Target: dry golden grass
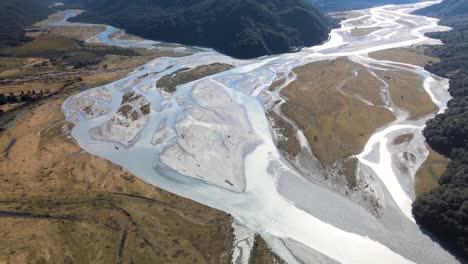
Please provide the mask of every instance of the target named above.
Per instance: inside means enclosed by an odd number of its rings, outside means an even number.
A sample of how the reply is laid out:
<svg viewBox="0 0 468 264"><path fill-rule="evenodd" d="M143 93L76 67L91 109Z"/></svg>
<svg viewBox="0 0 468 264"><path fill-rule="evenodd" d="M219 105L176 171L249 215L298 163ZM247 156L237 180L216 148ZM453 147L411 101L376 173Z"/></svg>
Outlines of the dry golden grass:
<svg viewBox="0 0 468 264"><path fill-rule="evenodd" d="M413 65L417 65L422 67L430 62L438 62L439 59L428 56L424 54L425 46L413 46L408 48L401 48L391 49L375 52L369 53L369 57L380 60L385 60L397 62L407 63Z"/></svg>
<svg viewBox="0 0 468 264"><path fill-rule="evenodd" d="M358 26L363 24L363 22L364 22L368 19L369 19L370 16L368 15L358 20L352 21L347 23L350 25ZM356 15L350 18L356 18L362 16L362 14L360 15Z"/></svg>
<svg viewBox="0 0 468 264"><path fill-rule="evenodd" d="M82 27L78 26L56 27L52 27L48 25L51 23L58 22L64 18L63 14L59 13L52 14L46 19L35 24L34 26L39 27L42 31L38 34L47 34L66 37L75 39L85 41L101 32L105 30L105 26L94 26ZM79 14L83 12L82 10L69 10L75 12ZM35 33L30 37L36 37L37 33Z"/></svg>
<svg viewBox="0 0 468 264"><path fill-rule="evenodd" d="M124 77L132 70L157 57L164 56L170 56L174 53L166 52L146 52L142 55L136 56L106 55L98 65L94 65L89 68L76 69L60 64L54 64L50 63L46 66L34 67L34 65L48 60L40 58L28 58L20 59L0 58L0 65L5 65L4 67L0 67L0 69L9 69L0 72L0 77L11 79L19 79L20 81L9 82L0 84L0 93L6 94L13 93L18 96L23 92L33 91L40 92L40 91L54 93L66 89L72 89L78 86L83 87L83 86L90 87L98 86L111 80L116 80ZM69 82L77 78L81 78L84 80L69 86ZM15 109L13 104L2 106L2 109L7 110ZM39 79L25 80L33 75ZM106 69L103 65L107 65ZM181 56L182 54L176 54Z"/></svg>
<svg viewBox="0 0 468 264"><path fill-rule="evenodd" d="M128 34L123 30L118 30L110 35L109 37L112 38L118 37L119 39L130 40L143 40L143 38L134 35Z"/></svg>
<svg viewBox="0 0 468 264"><path fill-rule="evenodd" d="M375 105L382 106L383 102L381 93L379 88L382 84L367 70L360 66L355 69L359 74L356 76L352 76L346 79L341 88L342 91L349 95L358 96L370 102ZM364 81L366 85L362 85Z"/></svg>
<svg viewBox="0 0 468 264"><path fill-rule="evenodd" d="M389 85L390 96L394 104L408 111L411 118L415 118L436 112L438 109L429 96L423 87L423 79L417 75L401 71L396 72L384 71L376 71L376 73L384 79Z"/></svg>
<svg viewBox="0 0 468 264"><path fill-rule="evenodd" d="M405 134L398 136L400 137L395 138L393 142L392 143L396 145L409 142L414 138L414 134L410 133L406 134Z"/></svg>
<svg viewBox="0 0 468 264"><path fill-rule="evenodd" d="M330 165L351 155L359 153L363 148L369 137L378 127L393 120L394 116L384 108L366 105L359 100L340 94L336 88L343 80L357 78L352 82L354 86L359 87L360 95L377 94L379 87L374 85L375 81L368 78L363 78L354 75L354 71L364 71L363 67L345 59L331 61L325 61L311 64L295 69L298 76L297 80L282 90L282 94L288 101L283 107L283 112L297 123L303 129L315 155L324 163Z"/></svg>
<svg viewBox="0 0 468 264"><path fill-rule="evenodd" d="M197 80L201 78L221 72L234 68L230 65L221 63L212 63L214 64L200 66L193 69L186 69L188 68L181 69L169 75L164 76L157 81L157 86L162 89L169 92L174 92L177 86Z"/></svg>
<svg viewBox="0 0 468 264"><path fill-rule="evenodd" d="M22 58L1 57L0 58L0 78L5 78L18 74L24 66L28 64L29 60Z"/></svg>
<svg viewBox="0 0 468 264"><path fill-rule="evenodd" d="M155 51L144 51L142 55L138 56L127 56L110 54L105 56L105 59L101 63L96 66L101 69L105 65L107 65L107 69L110 70L126 68L135 68L139 66L143 65L153 59L160 57L178 57L191 55L187 53L179 53L168 51L159 51L153 50Z"/></svg>
<svg viewBox="0 0 468 264"><path fill-rule="evenodd" d="M362 151L370 136L377 128L394 120L394 114L382 107L383 103L380 90L383 85L379 80L370 74L365 67L342 58L336 60L314 63L295 69L298 79L282 90L281 94L288 102L282 106L283 113L293 120L304 132L317 158L325 164L330 166ZM396 105L407 110L412 118L416 118L432 113L437 109L423 88L422 79L417 75L401 71L375 71L378 75L388 83L391 98ZM340 170L352 190L356 185L355 173L356 165L355 160L349 160L343 164ZM278 146L286 153L296 150L296 142L283 140ZM417 189L427 189L432 183L424 177L418 180ZM405 135L396 140L400 142L410 140L409 136ZM355 97L363 98L376 106L368 105ZM289 128L280 122L275 122L287 132ZM440 172L440 167L429 166L425 171L438 169ZM341 89L345 94L339 93Z"/></svg>
<svg viewBox="0 0 468 264"><path fill-rule="evenodd" d="M21 106L25 104L26 103L20 102L16 103L14 103L2 105L0 105L0 109L1 111L6 112Z"/></svg>
<svg viewBox="0 0 468 264"><path fill-rule="evenodd" d="M118 80L124 77L128 74L129 70L121 70L123 71L98 72L93 74L71 75L56 79L46 79L23 82L9 83L0 85L0 93L7 94L14 93L17 97L22 93L20 92L26 93L34 91L39 94L42 90L45 96L49 96L56 93L78 89L82 89L100 86L113 81ZM12 104L8 104L0 106L3 111L7 111L14 110L24 105L24 103L16 103ZM82 80L71 84L67 84L67 81L72 80L77 77L82 77Z"/></svg>
<svg viewBox="0 0 468 264"><path fill-rule="evenodd" d="M85 41L94 36L104 31L106 27L100 26L85 27L73 26L69 26L65 27L49 27L46 32L49 34L55 35L59 35L67 37L76 39L81 41Z"/></svg>
<svg viewBox="0 0 468 264"><path fill-rule="evenodd" d="M357 37L364 36L379 30L383 28L379 27L372 27L370 28L353 28L351 31L351 35Z"/></svg>
<svg viewBox="0 0 468 264"><path fill-rule="evenodd" d="M169 193L145 183L112 163L84 152L64 132L70 128L70 124L66 122L60 109L63 98L49 100L31 111L12 127L0 135L0 149L4 149L16 138L8 158L0 157L0 213L0 261L7 263L190 263L228 263L232 237L229 217L223 213Z"/></svg>
<svg viewBox="0 0 468 264"><path fill-rule="evenodd" d="M4 71L5 70L15 69L19 67L21 67L26 63L25 60L26 59L20 58L2 57L0 57L0 72Z"/></svg>
<svg viewBox="0 0 468 264"><path fill-rule="evenodd" d="M353 158L348 160L344 163L344 164L342 168L342 173L345 177L347 184L348 188L351 189L355 188L357 185L356 173L358 162L359 161L355 158Z"/></svg>
<svg viewBox="0 0 468 264"><path fill-rule="evenodd" d="M432 190L438 186L438 179L443 173L446 169L448 164L448 159L434 151L435 150L430 149L430 153L427 159L423 164L415 176L415 189L416 195L419 195L428 192Z"/></svg>
<svg viewBox="0 0 468 264"><path fill-rule="evenodd" d="M49 27L47 26L51 23L57 22L63 19L64 17L65 16L61 13L57 12L58 13L54 13L48 16L48 18L42 21L38 22L33 25L36 27ZM75 13L79 14L83 12L83 10L75 9L71 9L66 11L77 12Z"/></svg>
<svg viewBox="0 0 468 264"><path fill-rule="evenodd" d="M336 12L328 13L329 16L336 19L349 19L356 18L361 16L363 15L359 12L351 11L345 11L343 12Z"/></svg>
<svg viewBox="0 0 468 264"><path fill-rule="evenodd" d="M279 76L281 77L277 77L273 82L268 89L270 91L274 91L278 88L285 82L285 77L283 76Z"/></svg>
<svg viewBox="0 0 468 264"><path fill-rule="evenodd" d="M121 79L126 76L127 76L128 72L129 71L118 71L116 72L106 72L90 75L85 76L84 75L83 80L86 86L91 87L95 87L117 80Z"/></svg>
<svg viewBox="0 0 468 264"><path fill-rule="evenodd" d="M32 41L21 46L11 49L11 52L18 55L36 53L51 51L51 50L56 52L59 51L68 51L76 48L76 42L69 38L62 36L39 36Z"/></svg>
<svg viewBox="0 0 468 264"><path fill-rule="evenodd" d="M431 113L437 110L436 106L432 102L429 96L422 90L422 81L406 74L401 73L391 76L388 72L379 75L387 75L387 80L391 85L392 99L398 105L408 109L412 117L416 117ZM448 163L447 159L434 151L430 150L429 157L415 175L415 191L417 195L427 192L438 186L438 179L446 169ZM415 47L392 49L371 53L368 56L380 60L386 60L407 63L414 65L423 66L431 62L437 62L440 60L423 54L426 47L422 46ZM414 135L408 134L396 139L394 143L397 144L411 140Z"/></svg>
<svg viewBox="0 0 468 264"><path fill-rule="evenodd" d="M298 155L301 150L301 146L293 126L286 121L281 117L277 115L274 111L270 110L267 115L273 128L279 137L277 144L278 148L282 151L289 157L294 157Z"/></svg>
<svg viewBox="0 0 468 264"><path fill-rule="evenodd" d="M281 264L285 264L287 263L280 258L280 257L275 254L271 252L271 250L268 245L264 240L264 239L259 236L256 236L253 248L252 249L249 264L270 264L274 263Z"/></svg>
<svg viewBox="0 0 468 264"><path fill-rule="evenodd" d="M59 90L59 89L63 87L65 80L57 82L57 80L40 80L36 81L26 82L14 83L4 84L0 85L0 89L1 93L8 94L12 92L16 95L18 95L22 92L26 92L34 90L38 92L41 90L45 91L48 90L51 92L55 92Z"/></svg>

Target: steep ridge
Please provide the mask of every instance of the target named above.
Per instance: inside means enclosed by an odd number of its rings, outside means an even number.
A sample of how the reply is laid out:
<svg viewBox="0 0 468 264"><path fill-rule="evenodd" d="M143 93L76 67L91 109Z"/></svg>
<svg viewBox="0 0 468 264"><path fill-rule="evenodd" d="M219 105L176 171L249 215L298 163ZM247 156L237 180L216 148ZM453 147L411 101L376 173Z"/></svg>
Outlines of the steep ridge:
<svg viewBox="0 0 468 264"><path fill-rule="evenodd" d="M252 0L228 0L224 1L210 0L197 1L193 0L185 1L148 0L126 1L111 1L107 0L89 1L85 0L78 5L74 4L74 7L82 7L88 11L72 20L87 22L108 24L124 29L129 33L156 40L199 46L210 47L228 55L241 58L249 58L272 54L288 52L303 46L311 46L325 41L331 28L331 24L329 20L304 0L270 0L266 1Z"/></svg>
<svg viewBox="0 0 468 264"><path fill-rule="evenodd" d="M52 10L48 8L48 1L22 0L2 0L0 3L0 46L15 45L22 43L29 39L24 35L24 28L31 25L36 22L46 18L48 14L52 13Z"/></svg>
<svg viewBox="0 0 468 264"><path fill-rule="evenodd" d="M453 28L452 32L430 33L430 37L439 38L443 41L444 45L431 48L428 52L433 56L442 59L439 63L426 65L428 70L446 78L450 78L450 93L454 98L449 103L446 113L439 115L428 123L424 133L428 143L431 147L451 160L446 171L439 179L440 187L418 198L413 205L413 213L417 222L434 234L451 248L467 260L468 256L468 157L468 99L467 95L468 87L468 56L466 52L468 48L468 0L446 0L441 3L418 11L417 13L435 16L442 19L441 23Z"/></svg>

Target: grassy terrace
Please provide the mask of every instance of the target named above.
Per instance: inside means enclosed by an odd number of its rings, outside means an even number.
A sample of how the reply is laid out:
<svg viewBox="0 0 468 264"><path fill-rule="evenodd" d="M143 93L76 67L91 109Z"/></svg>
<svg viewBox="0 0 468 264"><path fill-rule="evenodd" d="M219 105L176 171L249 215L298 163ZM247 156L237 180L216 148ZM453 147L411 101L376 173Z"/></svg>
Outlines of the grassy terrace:
<svg viewBox="0 0 468 264"><path fill-rule="evenodd" d="M193 69L185 68L177 71L169 75L164 76L160 79L159 79L156 86L168 92L175 92L178 85L185 84L197 80L201 78L221 72L228 70L234 67L231 65L219 63L212 63L214 64L200 66Z"/></svg>
<svg viewBox="0 0 468 264"><path fill-rule="evenodd" d="M351 189L357 186L355 174L356 166L356 160L347 158L361 152L373 132L378 128L394 120L394 114L382 107L384 103L381 90L383 84L364 67L344 58L334 60L317 62L294 69L298 79L290 84L281 91L281 95L286 99L286 103L282 106L282 112L302 129L316 157L327 167L338 167L338 171L346 181ZM424 81L417 75L402 71L379 71L374 72L389 85L389 95L395 105L406 110L412 119L436 112L437 108L422 87ZM432 154L417 176L416 183L416 189L418 193L432 188L436 185L437 179L435 175L443 168L445 161ZM270 114L270 118L276 130L283 134L278 143L279 148L293 158L301 149L290 126L279 116ZM398 58L406 57L410 61L416 61L421 63L431 58L425 58L415 49L410 50L392 50L370 55L378 58L399 54ZM374 105L369 105L366 101Z"/></svg>

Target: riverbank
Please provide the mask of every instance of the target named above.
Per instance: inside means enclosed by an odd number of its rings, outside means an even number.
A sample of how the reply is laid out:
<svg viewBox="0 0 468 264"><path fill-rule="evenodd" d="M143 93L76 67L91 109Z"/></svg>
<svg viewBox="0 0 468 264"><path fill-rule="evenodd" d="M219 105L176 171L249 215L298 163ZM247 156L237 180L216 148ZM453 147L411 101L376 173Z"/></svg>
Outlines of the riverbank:
<svg viewBox="0 0 468 264"><path fill-rule="evenodd" d="M312 153L322 165L323 177L334 185L338 191L349 195L353 192L361 192L367 182L359 182L355 156L362 151L370 136L378 129L395 120L396 116L384 106L390 102L401 111L405 111L408 118L416 120L435 113L439 110L423 87L423 79L419 73L413 71L408 65L424 66L424 64L439 60L423 54L428 46L414 46L406 48L390 49L370 53L369 58L406 64L407 66L391 71L379 69L372 70L348 59L339 59L313 63L294 69L295 80L289 85L283 87L277 85L269 90L274 91L279 87L280 95L286 101L272 108L278 113L270 111L268 115L278 136L277 145L290 161L300 168L304 162L299 161L301 151L300 136L292 132L292 121L303 132ZM447 165L448 160L430 150L428 158L414 174L414 181L408 185L408 192L418 195L437 187L437 180L441 172ZM411 138L399 142L395 139L394 145L410 147L414 135L411 131ZM368 206L377 208L378 204L371 202ZM398 165L406 167L410 165Z"/></svg>
<svg viewBox="0 0 468 264"><path fill-rule="evenodd" d="M202 52L186 58L157 60L149 63L131 75L108 86L84 92L68 100L62 107L68 119L76 124L71 134L85 150L119 164L146 181L170 191L231 214L237 222L260 234L279 256L292 263L310 259L323 259L327 262L358 263L374 263L376 259L385 259L392 263L458 263L455 259L422 232L413 221L410 210L414 191L413 174L426 158L427 152L420 132L424 126L425 118L414 118L438 109L443 110L448 99L446 80L435 77L419 67L376 60L365 56L369 52L426 43L436 43L423 35L424 31L440 29L436 20L408 15L412 10L431 4L423 3L409 6L398 6L375 8L354 19L364 21L363 27L378 25L386 27L362 36L352 36L350 31L357 26L345 24L332 32L329 43L304 49L300 52L245 61L233 60L214 52ZM381 105L395 116L395 121L385 125L370 135L362 152L357 154L358 163L356 169L366 191L377 205L370 210L363 201L365 196L358 197L338 192L329 186L320 173L307 178L297 172L275 146L271 129L264 112L265 108L282 99L278 94L281 89L297 80L293 69L319 61L326 62L337 57L347 57L354 63L373 70L382 93ZM97 139L90 136L90 130L120 119L113 114L121 107L122 93L131 90L152 103L144 126L139 126L131 143L114 140L119 133ZM180 69L209 65L215 62L225 62L236 67L177 87L172 94L164 93L151 84ZM389 76L396 72L410 72L420 77L414 89L427 96L419 98L432 103L426 108L409 107L401 101L401 96L391 97L389 82L401 75ZM245 191L228 187L233 170L237 170L244 165ZM414 134L411 145L406 148L387 143L409 132ZM255 141L257 147L239 156L236 148ZM283 76L284 81L279 89L267 92L269 87ZM100 89L111 95L105 102L96 95ZM221 168L224 173L208 174L193 173ZM187 170L182 159L190 159L195 170ZM353 254L364 247L373 254ZM307 149L307 142L299 138L302 148ZM335 250L338 243L347 250ZM216 101L217 95L222 95L222 100ZM352 98L361 103L363 98ZM87 111L97 115L93 116L86 115ZM346 92L359 92L348 88ZM224 175L230 178L223 182Z"/></svg>
<svg viewBox="0 0 468 264"><path fill-rule="evenodd" d="M50 19L41 24L41 33L36 33L34 41L10 51L9 56L0 58L0 74L2 78L0 85L1 93L18 97L22 94L36 95L45 94L32 102L8 103L2 106L7 109L0 118L2 130L0 134L0 148L2 152L0 159L0 214L1 232L0 262L69 263L73 262L126 263L132 262L147 263L171 262L176 263L230 263L233 240L231 226L232 220L230 216L222 212L172 194L143 182L124 169L105 160L87 153L70 136L71 124L65 120L61 107L67 97L92 87L103 85L124 77L148 61L161 56L179 55L165 51L134 49L116 54L116 48L81 43L82 37L91 33L88 27L78 27L68 30L59 30L55 27L49 27ZM100 62L77 69L61 56L81 56L82 48L89 52L99 52ZM58 44L64 53L48 57L49 52L55 52ZM72 45L63 46L64 41Z"/></svg>
<svg viewBox="0 0 468 264"><path fill-rule="evenodd" d="M420 196L414 203L413 212L418 223L434 235L466 261L468 257L468 248L464 242L468 239L467 225L468 217L465 211L468 191L467 179L468 149L467 141L468 135L467 130L468 118L468 101L466 96L468 75L466 64L467 57L465 52L468 48L467 15L467 1L453 1L449 0L417 12L420 13L441 18L441 23L454 29L447 32L427 34L432 37L441 39L445 45L430 48L427 52L430 56L441 57L440 62L427 64L425 68L450 80L450 93L454 98L449 102L447 111L437 116L427 123L427 127L424 131L428 144L437 152L450 159L447 169L442 174L438 182L440 186Z"/></svg>
<svg viewBox="0 0 468 264"><path fill-rule="evenodd" d="M439 178L447 167L449 160L437 153L429 147L429 154L426 161L422 164L420 169L417 172L415 176L415 191L418 196L439 187L438 180ZM406 48L394 49L371 53L369 56L375 59L385 60L411 64L423 67L427 65L440 62L439 58L429 56L427 52L433 48L430 46L416 46ZM409 143L405 140L396 144ZM422 105L419 103L413 105L420 106Z"/></svg>
<svg viewBox="0 0 468 264"><path fill-rule="evenodd" d="M13 261L22 259L31 261L44 259L48 262L65 262L69 259L79 262L97 261L102 262L126 262L136 258L146 262L157 262L168 260L184 263L197 261L201 263L229 263L230 257L226 250L232 244L230 236L231 220L226 214L173 195L145 183L121 168L109 162L86 153L69 137L70 124L65 121L60 109L64 96L46 101L26 113L23 118L0 135L0 145L2 149L15 137L16 143L9 151L9 156L0 158L0 179L1 183L0 211L36 215L48 215L47 219L35 219L34 217L0 216L2 239L0 250L5 261ZM64 222L55 220L56 215L70 219ZM17 240L27 237L27 241ZM119 250L119 240L123 244Z"/></svg>

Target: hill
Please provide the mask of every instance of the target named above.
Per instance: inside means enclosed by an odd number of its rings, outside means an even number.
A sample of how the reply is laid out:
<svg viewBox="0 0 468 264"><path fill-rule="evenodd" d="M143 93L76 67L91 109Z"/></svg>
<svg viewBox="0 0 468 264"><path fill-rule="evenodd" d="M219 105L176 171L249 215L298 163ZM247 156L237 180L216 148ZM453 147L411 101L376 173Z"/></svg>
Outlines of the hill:
<svg viewBox="0 0 468 264"><path fill-rule="evenodd" d="M327 40L331 25L330 20L315 9L306 0L226 0L222 1L214 0L142 0L130 1L120 0L116 1L106 0L82 0L79 4L73 3L73 7L82 7L87 11L72 20L77 21L108 24L124 29L129 33L151 39L197 46L210 47L231 56L241 58L249 58L292 51L298 47L315 45Z"/></svg>
<svg viewBox="0 0 468 264"><path fill-rule="evenodd" d="M419 14L427 15L442 18L449 18L455 16L462 15L466 15L468 12L468 1L464 0L445 0L439 4L433 5L417 11L416 13Z"/></svg>
<svg viewBox="0 0 468 264"><path fill-rule="evenodd" d="M429 71L450 79L450 93L454 98L449 103L447 111L428 122L424 134L428 143L431 147L451 160L446 171L439 179L440 187L417 198L413 205L413 213L418 223L448 245L448 247L464 258L468 260L468 62L468 12L468 0L446 0L439 4L417 11L418 14L433 16L440 18L442 24L452 27L452 31L428 34L432 37L441 39L444 45L432 47L428 51L430 55L441 59L440 63L430 64L426 66Z"/></svg>
<svg viewBox="0 0 468 264"><path fill-rule="evenodd" d="M46 0L41 1L33 0L2 0L0 3L0 46L18 45L29 40L25 35L24 28L44 19L54 11L48 8L50 2Z"/></svg>

